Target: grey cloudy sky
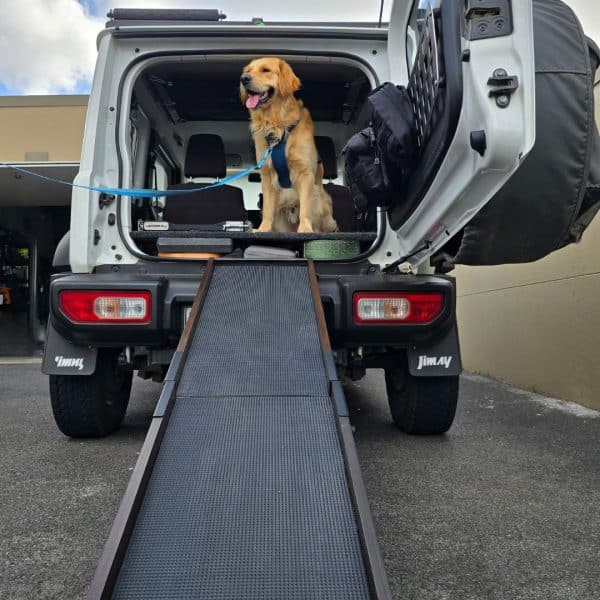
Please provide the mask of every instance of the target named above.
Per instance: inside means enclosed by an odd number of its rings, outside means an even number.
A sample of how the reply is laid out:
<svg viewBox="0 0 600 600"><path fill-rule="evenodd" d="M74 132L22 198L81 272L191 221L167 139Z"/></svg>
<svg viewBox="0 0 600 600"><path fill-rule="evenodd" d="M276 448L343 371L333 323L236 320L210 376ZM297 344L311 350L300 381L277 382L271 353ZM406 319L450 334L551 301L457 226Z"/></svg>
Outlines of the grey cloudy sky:
<svg viewBox="0 0 600 600"><path fill-rule="evenodd" d="M2 12L2 26L0 30L0 94L88 93L96 53L95 42L97 32L103 27L108 6L131 7L169 7L196 8L200 6L218 8L234 20L247 20L253 17L262 17L269 20L377 20L380 0L284 0L278 3L268 0L253 0L249 3L238 0L178 0L174 2L170 0L0 0ZM579 16L588 35L600 43L600 0L567 0ZM384 20L389 16L392 0L384 0Z"/></svg>

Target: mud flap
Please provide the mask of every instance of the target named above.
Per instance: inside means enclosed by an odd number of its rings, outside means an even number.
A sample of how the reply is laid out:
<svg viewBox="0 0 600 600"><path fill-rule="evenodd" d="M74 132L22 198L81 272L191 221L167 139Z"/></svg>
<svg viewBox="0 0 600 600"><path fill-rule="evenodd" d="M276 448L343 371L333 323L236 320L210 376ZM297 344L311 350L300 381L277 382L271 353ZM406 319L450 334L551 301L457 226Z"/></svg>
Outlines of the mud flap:
<svg viewBox="0 0 600 600"><path fill-rule="evenodd" d="M444 338L434 345L420 346L414 346L407 351L409 371L410 375L418 377L431 377L454 376L459 375L462 371L462 366L457 327L455 323L452 328Z"/></svg>
<svg viewBox="0 0 600 600"><path fill-rule="evenodd" d="M47 329L46 339L42 364L42 372L47 375L90 375L95 372L97 353L97 348L86 346L75 345L64 338L55 330L50 320Z"/></svg>

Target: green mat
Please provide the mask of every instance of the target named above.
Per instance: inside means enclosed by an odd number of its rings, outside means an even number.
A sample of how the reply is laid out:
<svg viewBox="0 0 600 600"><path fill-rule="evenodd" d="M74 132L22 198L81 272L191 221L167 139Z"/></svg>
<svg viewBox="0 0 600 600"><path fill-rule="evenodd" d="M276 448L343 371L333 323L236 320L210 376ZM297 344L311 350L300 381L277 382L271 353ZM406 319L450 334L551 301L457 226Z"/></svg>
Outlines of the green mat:
<svg viewBox="0 0 600 600"><path fill-rule="evenodd" d="M357 256L360 252L360 242L356 240L315 240L304 243L304 257L308 259L322 259L345 258L351 258Z"/></svg>

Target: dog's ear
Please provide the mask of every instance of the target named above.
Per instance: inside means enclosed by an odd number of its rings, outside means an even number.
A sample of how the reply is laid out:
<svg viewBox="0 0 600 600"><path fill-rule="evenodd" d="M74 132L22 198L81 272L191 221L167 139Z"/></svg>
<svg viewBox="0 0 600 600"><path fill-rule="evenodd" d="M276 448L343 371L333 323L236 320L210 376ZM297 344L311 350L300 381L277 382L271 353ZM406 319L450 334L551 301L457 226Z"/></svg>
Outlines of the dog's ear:
<svg viewBox="0 0 600 600"><path fill-rule="evenodd" d="M280 94L283 96L291 95L299 89L301 83L299 78L295 74L290 66L286 61L280 60L279 71L278 86Z"/></svg>

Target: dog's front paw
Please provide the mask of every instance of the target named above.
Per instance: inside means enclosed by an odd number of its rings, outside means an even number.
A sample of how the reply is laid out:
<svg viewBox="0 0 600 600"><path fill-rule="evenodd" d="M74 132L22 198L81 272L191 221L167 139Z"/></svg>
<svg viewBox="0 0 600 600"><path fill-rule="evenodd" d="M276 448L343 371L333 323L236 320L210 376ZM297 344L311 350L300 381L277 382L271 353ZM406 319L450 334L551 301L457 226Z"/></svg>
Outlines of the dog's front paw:
<svg viewBox="0 0 600 600"><path fill-rule="evenodd" d="M258 233L271 232L272 230L272 223L270 223L262 222L260 226L256 229L253 230L254 233Z"/></svg>
<svg viewBox="0 0 600 600"><path fill-rule="evenodd" d="M320 231L326 233L339 232L339 227L336 221L332 217L328 217L321 221L320 226Z"/></svg>
<svg viewBox="0 0 600 600"><path fill-rule="evenodd" d="M298 228L298 233L313 233L314 230L310 221L304 220L302 220Z"/></svg>

